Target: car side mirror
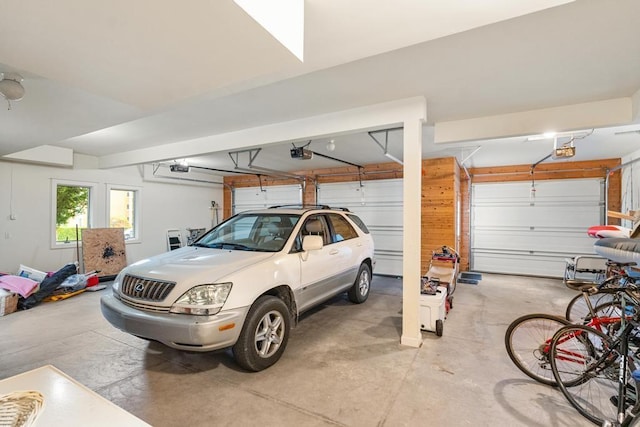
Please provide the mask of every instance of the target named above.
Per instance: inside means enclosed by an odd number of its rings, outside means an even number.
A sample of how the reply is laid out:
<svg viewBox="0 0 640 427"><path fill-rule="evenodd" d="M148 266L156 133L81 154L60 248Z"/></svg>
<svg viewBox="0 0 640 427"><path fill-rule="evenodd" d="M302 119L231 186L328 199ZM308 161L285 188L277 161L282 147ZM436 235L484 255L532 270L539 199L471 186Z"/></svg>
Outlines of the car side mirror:
<svg viewBox="0 0 640 427"><path fill-rule="evenodd" d="M308 235L303 237L303 244L302 242L303 251L307 251L318 250L323 248L323 240L322 236L312 235Z"/></svg>

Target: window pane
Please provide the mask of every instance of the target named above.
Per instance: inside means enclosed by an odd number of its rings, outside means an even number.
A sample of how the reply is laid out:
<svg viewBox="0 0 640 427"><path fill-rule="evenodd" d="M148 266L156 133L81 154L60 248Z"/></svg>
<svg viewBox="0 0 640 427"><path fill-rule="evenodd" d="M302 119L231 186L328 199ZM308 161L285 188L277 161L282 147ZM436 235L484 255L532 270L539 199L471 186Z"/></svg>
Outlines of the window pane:
<svg viewBox="0 0 640 427"><path fill-rule="evenodd" d="M71 242L81 238L82 229L89 227L89 206L90 188L81 186L64 185L58 184L56 188L56 242ZM78 229L78 236L76 239L76 225Z"/></svg>
<svg viewBox="0 0 640 427"><path fill-rule="evenodd" d="M135 222L136 193L138 192L131 190L126 190L110 189L109 226L111 228L123 228L125 240L133 239L137 237L137 231L135 227L136 221Z"/></svg>
<svg viewBox="0 0 640 427"><path fill-rule="evenodd" d="M348 214L349 217L364 233L368 234L370 233L368 229L364 223L359 217L354 214Z"/></svg>
<svg viewBox="0 0 640 427"><path fill-rule="evenodd" d="M339 215L334 214L330 214L330 217L333 228L335 234L333 238L335 242L352 239L358 236L356 232L346 219Z"/></svg>

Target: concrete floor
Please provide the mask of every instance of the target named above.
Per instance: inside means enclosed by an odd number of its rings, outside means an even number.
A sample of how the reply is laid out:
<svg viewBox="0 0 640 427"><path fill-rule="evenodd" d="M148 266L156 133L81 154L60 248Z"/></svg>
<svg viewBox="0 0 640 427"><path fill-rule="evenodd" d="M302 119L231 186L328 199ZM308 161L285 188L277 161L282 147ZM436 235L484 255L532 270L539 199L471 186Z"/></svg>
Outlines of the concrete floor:
<svg viewBox="0 0 640 427"><path fill-rule="evenodd" d="M286 352L276 365L260 373L245 373L236 366L229 351L205 354L180 352L124 334L110 326L101 316L98 299L107 290L79 295L64 301L42 304L32 309L0 318L0 379L48 364L52 364L96 392L154 426L465 426L591 426L569 405L559 391L529 379L512 364L504 349L504 334L509 322L523 314L541 312L561 314L574 293L557 280L485 274L479 286L459 284L455 293L454 306L444 324L444 335L439 338L429 332L423 332L424 344L418 349L401 346L401 279L374 276L371 296L365 304L354 305L341 295L304 316L293 331Z"/></svg>

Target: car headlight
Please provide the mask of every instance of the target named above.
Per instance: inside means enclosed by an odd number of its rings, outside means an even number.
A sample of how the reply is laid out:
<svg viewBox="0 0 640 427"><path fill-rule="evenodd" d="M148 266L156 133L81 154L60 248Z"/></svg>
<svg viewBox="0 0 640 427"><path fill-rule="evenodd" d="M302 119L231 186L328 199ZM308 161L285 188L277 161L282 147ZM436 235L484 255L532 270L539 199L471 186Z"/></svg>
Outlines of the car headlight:
<svg viewBox="0 0 640 427"><path fill-rule="evenodd" d="M198 315L213 315L219 312L226 300L232 287L232 283L222 283L218 284L211 284L199 285L192 288L180 297L172 306L170 310L171 313Z"/></svg>

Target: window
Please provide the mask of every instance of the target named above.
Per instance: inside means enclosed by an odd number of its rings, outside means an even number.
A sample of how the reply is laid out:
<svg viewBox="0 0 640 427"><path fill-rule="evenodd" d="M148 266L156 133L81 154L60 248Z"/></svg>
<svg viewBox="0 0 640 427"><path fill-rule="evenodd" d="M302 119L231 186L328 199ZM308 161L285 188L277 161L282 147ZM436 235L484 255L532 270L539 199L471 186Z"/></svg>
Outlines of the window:
<svg viewBox="0 0 640 427"><path fill-rule="evenodd" d="M58 181L54 180L52 184L53 231L52 241L54 247L65 246L76 241L81 240L82 229L91 227L93 223L95 190L95 184L89 184L65 181Z"/></svg>
<svg viewBox="0 0 640 427"><path fill-rule="evenodd" d="M295 215L271 215L243 213L235 216L213 229L193 245L197 247L205 247L217 249L244 250L274 252L281 251L299 217Z"/></svg>
<svg viewBox="0 0 640 427"><path fill-rule="evenodd" d="M108 203L108 228L123 228L125 241L130 242L136 240L140 240L140 205L139 201L140 197L140 189L131 187L107 185Z"/></svg>
<svg viewBox="0 0 640 427"><path fill-rule="evenodd" d="M347 215L364 233L368 234L370 233L368 229L364 223L357 215L353 214L349 214Z"/></svg>
<svg viewBox="0 0 640 427"><path fill-rule="evenodd" d="M349 224L347 220L341 216L336 214L330 214L329 216L334 233L333 238L333 243L351 239L357 237L357 234L353 227Z"/></svg>
<svg viewBox="0 0 640 427"><path fill-rule="evenodd" d="M331 243L330 238L331 238L327 228L325 217L324 215L310 215L307 219L301 230L300 234L303 236L308 235L318 235L323 237L323 242L325 246ZM300 248L302 247L301 242L302 241L300 238Z"/></svg>

